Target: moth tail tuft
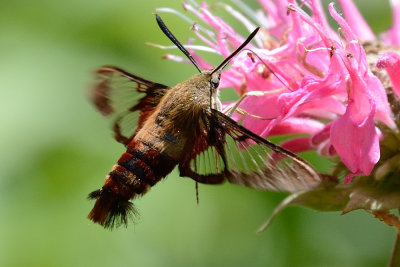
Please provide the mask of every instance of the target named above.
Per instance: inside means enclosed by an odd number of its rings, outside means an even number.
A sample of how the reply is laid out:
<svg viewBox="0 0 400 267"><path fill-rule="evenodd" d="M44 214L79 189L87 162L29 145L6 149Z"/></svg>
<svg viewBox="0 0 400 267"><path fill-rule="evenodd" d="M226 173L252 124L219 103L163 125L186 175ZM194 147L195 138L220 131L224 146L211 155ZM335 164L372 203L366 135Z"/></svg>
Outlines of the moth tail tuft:
<svg viewBox="0 0 400 267"><path fill-rule="evenodd" d="M101 192L101 189L97 189L99 190L96 190L90 193L89 194L87 197L88 200L92 200L96 199L100 196Z"/></svg>
<svg viewBox="0 0 400 267"><path fill-rule="evenodd" d="M111 191L99 189L92 192L88 195L88 199L96 199L95 205L87 217L94 222L99 224L105 228L112 230L122 225L127 226L129 220L133 220L138 213L133 205L129 200L125 199Z"/></svg>

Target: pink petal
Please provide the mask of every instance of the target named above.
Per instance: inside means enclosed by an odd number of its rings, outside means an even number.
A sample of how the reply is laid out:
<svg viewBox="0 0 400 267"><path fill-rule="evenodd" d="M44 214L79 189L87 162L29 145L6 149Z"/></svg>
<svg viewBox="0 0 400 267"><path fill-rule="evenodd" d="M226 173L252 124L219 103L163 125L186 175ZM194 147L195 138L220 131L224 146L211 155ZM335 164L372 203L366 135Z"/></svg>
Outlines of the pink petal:
<svg viewBox="0 0 400 267"><path fill-rule="evenodd" d="M197 30L195 28L194 32L198 38L204 42L206 44L212 48L213 48L218 51L220 51L220 47L216 44L215 44L204 36Z"/></svg>
<svg viewBox="0 0 400 267"><path fill-rule="evenodd" d="M400 46L400 1L398 0L390 0L390 3L392 7L393 11L393 16L392 14L393 20L392 27L386 32L383 34L383 38L385 42L389 45Z"/></svg>
<svg viewBox="0 0 400 267"><path fill-rule="evenodd" d="M273 82L271 82L260 75L254 72L250 73L244 73L244 76L246 84L247 91L268 91L280 88L282 86L281 84L277 85Z"/></svg>
<svg viewBox="0 0 400 267"><path fill-rule="evenodd" d="M184 9L189 11L191 12L199 18L203 20L204 20L203 15L195 8L186 1L183 1L182 4Z"/></svg>
<svg viewBox="0 0 400 267"><path fill-rule="evenodd" d="M332 123L328 123L324 128L315 134L313 136L311 140L312 145L316 146L324 142L329 139L330 135L330 134Z"/></svg>
<svg viewBox="0 0 400 267"><path fill-rule="evenodd" d="M280 113L282 117L286 117L287 118L295 115L300 112L299 111L300 107L306 100L309 93L308 91L303 88L300 88L300 89L293 92L286 92L281 94L278 99L278 110Z"/></svg>
<svg viewBox="0 0 400 267"><path fill-rule="evenodd" d="M293 117L285 120L279 123L270 131L269 136L279 135L294 134L305 133L309 134L313 134L321 130L324 126L324 124L318 121L310 119L304 118L299 118Z"/></svg>
<svg viewBox="0 0 400 267"><path fill-rule="evenodd" d="M330 61L330 56L327 49L323 49L315 50L310 52L306 52L306 48L308 49L323 48L323 44L320 42L315 43L310 37L310 40L304 43L298 43L297 48L297 53L299 58L307 68L306 70L310 72L311 74L319 76L327 72L329 67Z"/></svg>
<svg viewBox="0 0 400 267"><path fill-rule="evenodd" d="M335 99L330 96L336 95L342 91L346 92L342 78L337 74L344 71L342 70L338 71L337 69L340 65L336 64L339 60L333 60L330 66L329 72L324 79L317 78L310 76L305 77L302 81L303 88L301 88L294 92L282 93L279 97L279 109L281 113L281 116L286 118L302 112L308 112L308 110L322 110L336 112L339 114L344 114L344 107ZM326 114L326 112L322 114Z"/></svg>
<svg viewBox="0 0 400 267"><path fill-rule="evenodd" d="M285 30L287 26L287 24L289 20L288 16L286 15L287 9L287 0L274 1L268 0L259 0L260 3L267 12L267 21L268 29L271 34L277 38L281 38L281 36Z"/></svg>
<svg viewBox="0 0 400 267"><path fill-rule="evenodd" d="M371 41L375 40L375 36L369 26L364 19L353 2L352 0L339 0L339 2L341 6L344 13L345 17L351 28L359 38L363 42L367 41Z"/></svg>
<svg viewBox="0 0 400 267"><path fill-rule="evenodd" d="M259 0L260 3L267 12L268 17L271 18L268 20L273 21L278 21L279 17L277 6L270 0ZM273 27L273 25L270 26Z"/></svg>
<svg viewBox="0 0 400 267"><path fill-rule="evenodd" d="M305 11L301 9L296 5L291 4L290 7L295 9L297 11L294 13L298 14L302 21L303 21L313 28L316 32L311 31L311 36L315 35L319 35L325 47L329 48L331 45L332 38L336 37L334 36L328 36L329 32L331 32L323 28L323 25L321 25L315 22ZM303 36L299 36L302 38L303 40ZM327 49L327 53L329 53L328 51Z"/></svg>
<svg viewBox="0 0 400 267"><path fill-rule="evenodd" d="M328 30L330 30L329 24L326 18L325 14L323 10L323 7L320 0L312 0L312 4L313 16L314 20L324 28Z"/></svg>
<svg viewBox="0 0 400 267"><path fill-rule="evenodd" d="M306 114L313 115L314 117L323 119L326 118L335 118L336 120L337 115L341 115L345 113L345 106L339 101L334 97L324 97L319 99L315 99L315 101L311 101L306 103L302 106L302 114Z"/></svg>
<svg viewBox="0 0 400 267"><path fill-rule="evenodd" d="M210 12L205 4L203 4L201 10L203 15L203 19L212 27L218 32L217 34L218 38L217 42L221 49L221 54L225 57L229 56L230 54L228 47L231 46L234 48L236 48L240 46L245 39L240 35L235 32L232 27L231 27L224 21L220 18L214 15Z"/></svg>
<svg viewBox="0 0 400 267"><path fill-rule="evenodd" d="M293 44L294 43L301 38L305 36L305 32L306 30L303 26L301 22L301 18L298 12L290 12L289 14L292 20L292 28L291 35L289 36L292 40ZM296 0L289 0L289 2L293 5L295 1Z"/></svg>
<svg viewBox="0 0 400 267"><path fill-rule="evenodd" d="M386 92L380 80L375 76L369 72L367 76L364 78L366 83L366 87L368 88L368 93L373 99L375 103L376 107L376 111L375 118L383 122L391 128L395 128L395 124L393 120L393 115L389 105L387 97ZM397 76L397 81L399 81L400 76Z"/></svg>
<svg viewBox="0 0 400 267"><path fill-rule="evenodd" d="M277 95L269 95L271 96L257 97L249 97L244 100L239 107L250 113L262 117L267 118L271 118L271 120L262 120L248 116L246 116L243 122L243 126L256 133L263 136L267 136L266 132L272 120L278 116L276 105L277 103Z"/></svg>
<svg viewBox="0 0 400 267"><path fill-rule="evenodd" d="M394 52L387 52L379 57L376 65L378 69L385 69L390 79L393 86L393 88L397 96L400 98L400 55Z"/></svg>
<svg viewBox="0 0 400 267"><path fill-rule="evenodd" d="M335 150L330 142L330 140L325 141L327 142L322 143L317 147L317 151L320 155L325 156L331 157L337 155L336 151Z"/></svg>
<svg viewBox="0 0 400 267"><path fill-rule="evenodd" d="M342 58L348 58L347 55L349 52L353 55L352 60L343 60L348 64L352 64L354 68L358 68L359 73L365 73L368 69L368 64L366 58L365 52L364 50L358 41L358 37L352 30L347 21L340 16L335 9L333 3L331 3L328 8L331 15L337 22L342 28L342 31L345 37L347 43L346 44L347 47L345 51L342 49L338 49L335 53L342 52Z"/></svg>
<svg viewBox="0 0 400 267"><path fill-rule="evenodd" d="M320 155L328 156L332 156L336 154L336 152L332 146L332 145L330 141L330 134L332 123L328 123L321 131L312 136L311 141L311 145L316 148Z"/></svg>
<svg viewBox="0 0 400 267"><path fill-rule="evenodd" d="M237 70L242 73L248 73L254 71L258 64L259 64L258 60L254 61L253 60L253 59L248 56L247 51L244 51L237 55L233 61L231 66Z"/></svg>
<svg viewBox="0 0 400 267"><path fill-rule="evenodd" d="M380 157L379 142L379 138L375 128L373 117L374 117L375 109L373 105L368 115L365 119L360 121L353 118L360 119L353 114L358 112L353 102L350 102L346 113L332 124L330 138L332 144L342 161L349 169L354 174L362 174L369 175L375 165L378 161Z"/></svg>
<svg viewBox="0 0 400 267"><path fill-rule="evenodd" d="M271 122L272 121L266 120L262 120L254 118L248 116L244 118L243 126L246 128L259 135L264 137L268 136L267 131L268 133L269 126ZM235 117L235 116L236 115L232 116Z"/></svg>
<svg viewBox="0 0 400 267"><path fill-rule="evenodd" d="M280 146L281 146L287 149L292 152L297 153L308 151L313 149L312 145L311 147L310 138L308 137L304 137L302 138L297 138L291 139L280 144Z"/></svg>

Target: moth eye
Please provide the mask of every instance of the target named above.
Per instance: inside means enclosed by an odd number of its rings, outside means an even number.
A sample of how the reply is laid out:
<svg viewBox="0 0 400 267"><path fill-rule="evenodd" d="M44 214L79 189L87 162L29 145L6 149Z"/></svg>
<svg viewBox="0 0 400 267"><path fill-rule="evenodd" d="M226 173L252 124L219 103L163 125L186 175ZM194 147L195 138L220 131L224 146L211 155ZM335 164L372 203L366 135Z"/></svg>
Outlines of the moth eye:
<svg viewBox="0 0 400 267"><path fill-rule="evenodd" d="M214 88L217 88L219 86L220 80L220 76L218 73L217 75L213 75L211 78L211 81L210 81Z"/></svg>

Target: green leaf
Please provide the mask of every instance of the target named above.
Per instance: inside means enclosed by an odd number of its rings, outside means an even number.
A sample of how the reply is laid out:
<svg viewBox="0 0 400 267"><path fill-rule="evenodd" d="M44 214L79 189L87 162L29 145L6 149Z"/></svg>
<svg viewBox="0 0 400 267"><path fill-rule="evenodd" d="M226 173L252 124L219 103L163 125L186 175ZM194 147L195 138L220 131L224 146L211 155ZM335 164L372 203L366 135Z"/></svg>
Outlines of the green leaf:
<svg viewBox="0 0 400 267"><path fill-rule="evenodd" d="M353 184L351 184L351 187L347 190L349 195L349 200L344 209L343 210L343 214L357 209L363 209L371 211L382 210L388 210L395 209L400 207L400 189L399 178L392 176L391 178L389 177L382 181L377 181L370 177L361 177Z"/></svg>
<svg viewBox="0 0 400 267"><path fill-rule="evenodd" d="M394 175L383 180L378 181L372 177L360 177L354 178L350 184L346 185L338 182L325 180L317 187L309 191L297 192L290 195L281 202L275 209L265 224L259 228L258 232L265 230L271 223L277 214L287 207L296 205L310 208L315 210L328 212L331 211L340 211L344 214L353 210L362 209L370 211L385 211L393 209L400 208L400 178Z"/></svg>

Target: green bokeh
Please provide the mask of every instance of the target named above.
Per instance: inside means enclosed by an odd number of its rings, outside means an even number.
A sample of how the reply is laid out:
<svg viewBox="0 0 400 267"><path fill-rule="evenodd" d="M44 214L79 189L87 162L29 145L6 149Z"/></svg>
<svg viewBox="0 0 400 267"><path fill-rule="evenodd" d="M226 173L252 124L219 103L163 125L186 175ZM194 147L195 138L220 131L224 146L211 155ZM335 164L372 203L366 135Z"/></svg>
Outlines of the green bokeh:
<svg viewBox="0 0 400 267"><path fill-rule="evenodd" d="M354 212L341 217L339 213L320 213L300 208L291 208L283 212L265 233L256 236L255 231L265 220L284 195L255 191L228 184L220 186L200 186L200 205L196 205L194 183L189 179L179 178L175 171L141 199L134 201L142 214L136 225L110 233L85 218L93 203L85 200L87 193L101 186L105 175L124 149L112 139L108 122L98 115L87 99L85 94L92 81L91 71L102 64L115 64L141 76L169 85L173 85L195 73L195 68L159 59L165 52L145 45L146 41L170 45L168 41L157 28L152 14L154 8L167 6L181 10L179 1L88 0L84 1L18 0L0 2L0 112L1 116L0 149L0 266L256 266L382 266L387 263L394 238L394 231L364 212ZM372 24L374 31L382 31L390 25L389 4L379 1L358 1L364 14ZM165 14L163 18L181 40L190 36L189 26L173 15Z"/></svg>

